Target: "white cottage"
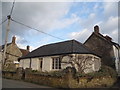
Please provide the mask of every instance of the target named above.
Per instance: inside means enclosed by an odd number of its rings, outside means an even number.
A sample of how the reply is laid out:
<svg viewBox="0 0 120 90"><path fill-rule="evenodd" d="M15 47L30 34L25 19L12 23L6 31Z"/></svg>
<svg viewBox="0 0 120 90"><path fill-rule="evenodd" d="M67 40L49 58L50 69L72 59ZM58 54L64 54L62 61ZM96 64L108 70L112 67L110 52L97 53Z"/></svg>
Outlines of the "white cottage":
<svg viewBox="0 0 120 90"><path fill-rule="evenodd" d="M19 57L20 67L27 68L32 68L32 70L46 71L54 71L64 69L67 67L75 67L79 72L79 70L83 70L83 72L87 73L100 70L101 65L101 61L100 57L89 50L84 45L79 42L75 40L70 40L66 41L57 43L50 44L42 46L27 54L27 55L20 58Z"/></svg>

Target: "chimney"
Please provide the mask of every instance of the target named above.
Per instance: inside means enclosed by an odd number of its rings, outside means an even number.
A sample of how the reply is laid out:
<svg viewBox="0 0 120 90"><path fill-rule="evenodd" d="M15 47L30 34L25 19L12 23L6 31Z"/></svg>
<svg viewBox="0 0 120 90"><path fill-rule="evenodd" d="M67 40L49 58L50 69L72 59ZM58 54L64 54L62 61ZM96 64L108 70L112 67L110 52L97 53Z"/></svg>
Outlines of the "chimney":
<svg viewBox="0 0 120 90"><path fill-rule="evenodd" d="M12 43L15 44L16 42L16 37L14 35L12 38Z"/></svg>
<svg viewBox="0 0 120 90"><path fill-rule="evenodd" d="M30 50L30 46L28 44L27 48L28 52Z"/></svg>
<svg viewBox="0 0 120 90"><path fill-rule="evenodd" d="M94 33L98 34L99 32L99 26L97 25L95 26L94 27Z"/></svg>
<svg viewBox="0 0 120 90"><path fill-rule="evenodd" d="M112 41L112 38L107 35L103 37L107 38L106 39L106 40L111 41Z"/></svg>

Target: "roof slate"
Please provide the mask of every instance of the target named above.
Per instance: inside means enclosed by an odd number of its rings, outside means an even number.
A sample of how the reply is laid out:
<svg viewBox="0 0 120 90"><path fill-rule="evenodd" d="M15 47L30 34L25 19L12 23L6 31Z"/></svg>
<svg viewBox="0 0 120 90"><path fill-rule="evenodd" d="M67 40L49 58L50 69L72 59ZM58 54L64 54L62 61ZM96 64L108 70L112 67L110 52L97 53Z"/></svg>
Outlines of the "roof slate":
<svg viewBox="0 0 120 90"><path fill-rule="evenodd" d="M67 40L69 41L60 42L46 45L42 46L27 54L27 55L20 58L19 57L19 61L21 59L30 58L39 57L50 56L57 55L72 54L92 54L96 55L85 46L81 43L75 40Z"/></svg>

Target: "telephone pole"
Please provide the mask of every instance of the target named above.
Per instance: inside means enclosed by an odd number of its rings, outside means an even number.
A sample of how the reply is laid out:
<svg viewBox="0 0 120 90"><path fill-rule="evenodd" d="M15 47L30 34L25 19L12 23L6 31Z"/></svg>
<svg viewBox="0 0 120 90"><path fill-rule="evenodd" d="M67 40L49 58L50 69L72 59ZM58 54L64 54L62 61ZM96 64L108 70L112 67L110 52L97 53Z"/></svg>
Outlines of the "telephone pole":
<svg viewBox="0 0 120 90"><path fill-rule="evenodd" d="M10 30L10 26L11 16L12 15L15 2L15 0L14 1L12 5L12 7L10 13L7 17L8 22L6 28L6 32L5 41L3 54L2 61L3 59L2 64L4 69L4 66L6 62L6 53L7 49L6 51L7 47L8 34Z"/></svg>
<svg viewBox="0 0 120 90"><path fill-rule="evenodd" d="M6 27L6 33L5 42L3 54L3 67L5 65L6 59L6 50L7 46L8 34L10 30L10 27L11 15L9 15L7 16L8 22L8 23Z"/></svg>

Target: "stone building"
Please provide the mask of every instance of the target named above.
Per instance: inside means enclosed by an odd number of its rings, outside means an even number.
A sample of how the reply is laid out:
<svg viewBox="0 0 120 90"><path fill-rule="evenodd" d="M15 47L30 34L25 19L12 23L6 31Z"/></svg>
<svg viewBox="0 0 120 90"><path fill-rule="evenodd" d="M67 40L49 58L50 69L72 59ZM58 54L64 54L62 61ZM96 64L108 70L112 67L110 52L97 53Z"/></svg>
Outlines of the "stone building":
<svg viewBox="0 0 120 90"><path fill-rule="evenodd" d="M84 43L84 45L88 47L88 48L96 53L96 54L101 56L101 60L102 64L110 66L117 69L115 70L120 73L120 45L112 41L112 38L106 35L107 36L104 36L100 33L99 28L99 26L95 26L94 29L94 31Z"/></svg>
<svg viewBox="0 0 120 90"><path fill-rule="evenodd" d="M45 72L46 71L54 71L64 69L67 67L75 67L77 71L83 72L86 73L97 71L100 69L101 65L101 60L99 56L95 54L86 47L81 43L75 40L69 40L67 41L61 42L45 45L38 48L34 50L25 56L24 56L20 58L19 57L20 67L27 68L32 68L32 70L36 70Z"/></svg>
<svg viewBox="0 0 120 90"><path fill-rule="evenodd" d="M28 45L26 51L25 49L21 49L17 46L16 41L16 37L14 37L16 36L12 37L12 42L11 43L7 43L6 53L6 57L4 63L4 69L7 70L14 70L19 67L19 65L18 58L25 55L29 53L29 47ZM4 49L4 45L0 46L0 48L1 52L0 50L1 55L0 58L1 60L0 61L2 61L2 57Z"/></svg>

